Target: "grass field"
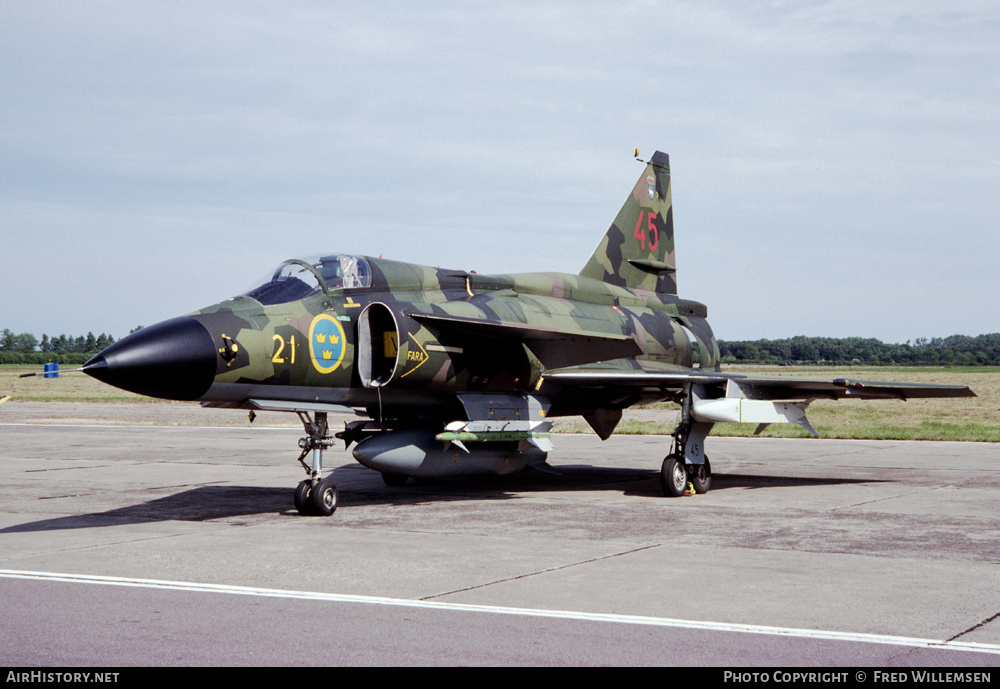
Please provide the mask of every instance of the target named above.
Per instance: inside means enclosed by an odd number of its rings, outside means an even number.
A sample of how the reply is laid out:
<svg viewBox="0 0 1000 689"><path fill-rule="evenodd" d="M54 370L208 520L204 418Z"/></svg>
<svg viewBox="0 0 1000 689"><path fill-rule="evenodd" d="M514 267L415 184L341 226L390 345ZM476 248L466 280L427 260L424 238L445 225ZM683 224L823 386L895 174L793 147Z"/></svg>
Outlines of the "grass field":
<svg viewBox="0 0 1000 689"><path fill-rule="evenodd" d="M841 377L872 380L968 385L978 395L974 398L894 400L818 400L808 407L808 417L822 437L857 439L942 440L1000 442L1000 367L917 368L911 367L826 367L731 366L725 370L772 375L791 375L825 379ZM38 377L19 379L18 374L39 369L31 366L1 365L0 370L0 398L9 395L16 401L111 402L157 402L150 399L105 385L83 374L65 374L54 380ZM626 434L669 434L673 428L673 414L664 414L666 421L660 422L629 418L629 412L615 432ZM796 425L772 425L761 434L766 437L809 437L808 432ZM713 435L740 436L752 434L756 426L749 424L715 424ZM585 424L563 424L558 430L565 431L591 432ZM672 405L661 405L668 410Z"/></svg>
<svg viewBox="0 0 1000 689"><path fill-rule="evenodd" d="M49 402L140 402L144 401L155 402L155 400L109 386L81 373L60 374L59 378L49 379L39 376L28 378L18 378L19 374L40 371L42 366L0 364L0 397L7 395L18 401ZM72 368L68 365L59 368Z"/></svg>

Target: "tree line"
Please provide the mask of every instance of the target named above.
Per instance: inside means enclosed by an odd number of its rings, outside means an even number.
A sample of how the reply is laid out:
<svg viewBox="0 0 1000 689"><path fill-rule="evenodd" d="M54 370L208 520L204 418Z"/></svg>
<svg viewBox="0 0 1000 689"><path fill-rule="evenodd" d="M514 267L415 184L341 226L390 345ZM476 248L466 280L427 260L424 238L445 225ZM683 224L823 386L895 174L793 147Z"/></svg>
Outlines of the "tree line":
<svg viewBox="0 0 1000 689"><path fill-rule="evenodd" d="M973 337L958 335L942 338L921 338L901 344L888 344L872 338L833 338L798 336L786 339L745 341L718 341L722 363L871 365L981 366L1000 366L1000 332Z"/></svg>
<svg viewBox="0 0 1000 689"><path fill-rule="evenodd" d="M798 336L786 339L742 341L718 341L722 363L775 364L892 365L959 365L963 366L1000 365L1000 332L973 337L958 335L942 338L921 338L901 344L884 343L875 338L835 338ZM60 335L53 338L44 333L40 340L30 333L16 334L5 328L0 336L0 363L28 364L55 363L82 363L114 342L115 338L103 333L97 337L91 331L85 336Z"/></svg>
<svg viewBox="0 0 1000 689"><path fill-rule="evenodd" d="M15 364L66 363L82 363L116 341L113 337L104 333L96 337L91 331L85 336L69 336L64 334L52 337L44 333L40 340L30 333L15 334L10 329L4 329L0 335L0 363Z"/></svg>

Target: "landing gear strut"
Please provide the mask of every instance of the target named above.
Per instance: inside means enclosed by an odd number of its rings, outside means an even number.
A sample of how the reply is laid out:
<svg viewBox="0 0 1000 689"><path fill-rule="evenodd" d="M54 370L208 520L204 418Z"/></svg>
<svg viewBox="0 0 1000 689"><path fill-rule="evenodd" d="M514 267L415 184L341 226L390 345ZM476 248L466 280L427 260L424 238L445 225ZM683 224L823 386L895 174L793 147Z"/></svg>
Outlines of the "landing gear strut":
<svg viewBox="0 0 1000 689"><path fill-rule="evenodd" d="M299 483L294 494L294 505L301 516L331 516L336 509L338 497L337 486L329 479L321 479L323 450L334 445L329 430L326 412L316 412L315 419L310 418L309 413L299 411L298 415L308 436L299 440L299 445L302 450L298 460L310 477ZM312 451L312 466L308 465L303 459Z"/></svg>

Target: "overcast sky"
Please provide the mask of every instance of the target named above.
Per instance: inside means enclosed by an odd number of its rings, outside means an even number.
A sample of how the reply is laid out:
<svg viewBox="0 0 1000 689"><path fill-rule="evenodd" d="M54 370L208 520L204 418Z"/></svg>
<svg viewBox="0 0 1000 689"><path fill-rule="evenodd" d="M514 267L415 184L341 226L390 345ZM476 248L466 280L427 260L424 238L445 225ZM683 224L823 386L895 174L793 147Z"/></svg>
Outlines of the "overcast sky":
<svg viewBox="0 0 1000 689"><path fill-rule="evenodd" d="M192 311L243 291L285 258L336 250L482 272L580 271L643 169L631 152L667 151L671 158L679 293L708 304L710 321L720 339L778 338L798 335L876 337L887 341L1000 331L1000 3L983 1L677 2L413 3L24 1L5 0L0 8L0 326L33 334L126 334L130 329Z"/></svg>

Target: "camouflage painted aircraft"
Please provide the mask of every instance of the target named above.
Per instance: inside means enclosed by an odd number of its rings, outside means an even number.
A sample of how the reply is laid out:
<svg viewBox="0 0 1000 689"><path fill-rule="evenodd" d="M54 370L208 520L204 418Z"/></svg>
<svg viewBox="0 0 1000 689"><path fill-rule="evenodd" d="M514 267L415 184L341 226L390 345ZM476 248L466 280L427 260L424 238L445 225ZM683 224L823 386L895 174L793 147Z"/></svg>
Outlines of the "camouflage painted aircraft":
<svg viewBox="0 0 1000 689"><path fill-rule="evenodd" d="M669 157L656 152L580 275L545 273L484 275L348 254L329 254L285 261L254 290L202 310L139 330L108 347L83 366L83 372L114 386L157 398L199 401L205 406L296 413L305 427L299 460L309 476L295 490L294 503L302 515L330 515L337 507L337 487L322 475L322 454L340 437L360 463L380 472L389 486L415 479L478 474L508 475L530 466L546 469L552 417L582 415L601 439L608 439L629 406L664 401L679 402L682 412L661 470L661 486L668 497L709 490L712 472L703 444L715 422L798 423L815 435L805 416L806 405L818 398L890 398L971 396L968 387L782 377L755 377L722 371L705 304L677 297ZM327 414L351 410L361 417L333 436Z"/></svg>

